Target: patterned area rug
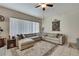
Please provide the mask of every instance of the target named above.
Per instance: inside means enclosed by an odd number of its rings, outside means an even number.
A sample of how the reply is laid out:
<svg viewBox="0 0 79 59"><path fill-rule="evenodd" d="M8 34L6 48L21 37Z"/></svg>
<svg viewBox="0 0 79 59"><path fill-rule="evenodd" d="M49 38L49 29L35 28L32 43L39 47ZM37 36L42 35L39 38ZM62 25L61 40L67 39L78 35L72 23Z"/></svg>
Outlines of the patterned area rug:
<svg viewBox="0 0 79 59"><path fill-rule="evenodd" d="M13 56L43 56L47 55L50 51L54 49L54 47L58 46L55 44L50 43L45 41L38 41L40 42L36 42L34 46L30 48L20 51L19 49L15 48L10 49L12 53Z"/></svg>

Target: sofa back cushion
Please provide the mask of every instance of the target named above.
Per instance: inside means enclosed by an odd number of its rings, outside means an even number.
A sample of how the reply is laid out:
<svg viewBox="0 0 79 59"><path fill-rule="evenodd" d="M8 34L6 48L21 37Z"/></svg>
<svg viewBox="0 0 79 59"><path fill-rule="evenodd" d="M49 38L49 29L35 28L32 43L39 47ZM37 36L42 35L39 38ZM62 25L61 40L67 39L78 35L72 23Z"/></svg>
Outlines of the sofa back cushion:
<svg viewBox="0 0 79 59"><path fill-rule="evenodd" d="M48 33L48 36L51 37L56 38L57 34L53 33Z"/></svg>
<svg viewBox="0 0 79 59"><path fill-rule="evenodd" d="M44 36L48 36L54 38L58 38L63 35L59 33L46 33L47 34Z"/></svg>
<svg viewBox="0 0 79 59"><path fill-rule="evenodd" d="M38 35L35 33L31 33L33 34L24 34L24 35L26 38L36 36Z"/></svg>

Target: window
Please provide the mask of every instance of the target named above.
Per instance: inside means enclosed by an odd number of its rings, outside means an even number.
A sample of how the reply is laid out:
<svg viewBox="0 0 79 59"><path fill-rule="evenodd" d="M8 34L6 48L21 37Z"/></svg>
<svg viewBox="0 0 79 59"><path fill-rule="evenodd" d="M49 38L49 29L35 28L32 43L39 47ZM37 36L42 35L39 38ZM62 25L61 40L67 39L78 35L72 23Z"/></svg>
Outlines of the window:
<svg viewBox="0 0 79 59"><path fill-rule="evenodd" d="M26 20L22 20L14 18L10 18L10 35L12 36L16 36L18 34L22 34L35 33L39 33L39 23L38 22L34 22Z"/></svg>

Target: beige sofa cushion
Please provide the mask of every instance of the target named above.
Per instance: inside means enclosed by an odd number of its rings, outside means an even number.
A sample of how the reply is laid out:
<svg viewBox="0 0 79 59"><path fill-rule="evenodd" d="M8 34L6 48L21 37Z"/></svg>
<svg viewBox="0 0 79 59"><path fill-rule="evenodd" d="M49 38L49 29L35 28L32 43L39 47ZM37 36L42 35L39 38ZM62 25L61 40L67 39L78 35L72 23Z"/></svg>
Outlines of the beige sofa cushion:
<svg viewBox="0 0 79 59"><path fill-rule="evenodd" d="M34 42L34 40L30 38L24 38L26 39L22 39L18 41L20 45L21 44L26 43L27 44L31 42Z"/></svg>
<svg viewBox="0 0 79 59"><path fill-rule="evenodd" d="M46 34L50 37L55 38L57 37L57 34L53 33L55 34L51 33Z"/></svg>

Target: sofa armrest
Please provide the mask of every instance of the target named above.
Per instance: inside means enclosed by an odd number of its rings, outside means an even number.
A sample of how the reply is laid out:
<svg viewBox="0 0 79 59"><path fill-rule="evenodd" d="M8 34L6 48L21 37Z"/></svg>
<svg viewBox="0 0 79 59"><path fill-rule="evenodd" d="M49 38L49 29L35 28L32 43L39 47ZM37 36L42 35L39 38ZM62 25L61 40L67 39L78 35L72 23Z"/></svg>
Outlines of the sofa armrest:
<svg viewBox="0 0 79 59"><path fill-rule="evenodd" d="M63 35L59 37L59 40L61 44L64 44L65 42L64 35Z"/></svg>
<svg viewBox="0 0 79 59"><path fill-rule="evenodd" d="M62 41L63 36L59 36L59 38L58 38L61 43Z"/></svg>
<svg viewBox="0 0 79 59"><path fill-rule="evenodd" d="M18 44L19 40L20 39L16 38L16 45L18 48Z"/></svg>

